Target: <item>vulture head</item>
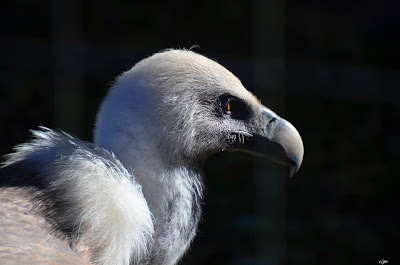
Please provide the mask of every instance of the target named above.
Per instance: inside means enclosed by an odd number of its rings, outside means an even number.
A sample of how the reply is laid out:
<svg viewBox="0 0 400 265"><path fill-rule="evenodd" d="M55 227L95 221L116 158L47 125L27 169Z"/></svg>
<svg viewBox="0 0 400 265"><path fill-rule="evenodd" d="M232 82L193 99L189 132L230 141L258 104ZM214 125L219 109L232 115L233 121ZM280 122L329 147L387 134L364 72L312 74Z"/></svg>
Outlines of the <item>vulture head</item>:
<svg viewBox="0 0 400 265"><path fill-rule="evenodd" d="M155 55L141 61L118 78L102 105L98 115L95 133L95 143L113 151L122 162L134 170L154 161L156 168L158 163L165 165L190 165L195 167L201 164L211 154L223 151L244 151L263 156L290 167L290 175L295 174L301 164L303 156L303 145L300 135L291 124L260 103L261 102L245 88L237 77L218 63L194 52L183 50L169 50Z"/></svg>
<svg viewBox="0 0 400 265"><path fill-rule="evenodd" d="M36 236L37 242L49 236L59 243L57 249L51 245L53 241L46 240L41 243L52 249L51 253L69 253L73 251L85 257L84 261L99 264L176 264L188 248L195 234L201 211L203 188L201 167L207 157L214 153L224 151L242 151L264 156L290 168L290 175L294 175L302 163L303 147L300 135L291 124L260 103L242 84L239 79L218 63L194 52L185 50L168 50L154 55L141 61L116 79L102 104L98 114L94 133L95 144L86 143L64 133L60 133L43 127L38 131L33 131L34 139L17 147L0 168L0 201L4 207L0 209L0 216L11 216L10 212L19 211L15 216L24 216L23 222L16 217L12 221L0 223L19 224L21 230L31 230L20 234ZM9 243L3 247L5 253L15 253L15 246L20 247L28 241L24 236L8 235L9 231L15 230L6 227L0 235L5 234ZM39 258L43 248L28 245L23 252L32 255L28 260ZM16 208L10 194L23 206ZM40 264L47 263L49 256L36 262ZM33 231L39 223L48 224ZM18 239L20 243L11 242L9 238Z"/></svg>

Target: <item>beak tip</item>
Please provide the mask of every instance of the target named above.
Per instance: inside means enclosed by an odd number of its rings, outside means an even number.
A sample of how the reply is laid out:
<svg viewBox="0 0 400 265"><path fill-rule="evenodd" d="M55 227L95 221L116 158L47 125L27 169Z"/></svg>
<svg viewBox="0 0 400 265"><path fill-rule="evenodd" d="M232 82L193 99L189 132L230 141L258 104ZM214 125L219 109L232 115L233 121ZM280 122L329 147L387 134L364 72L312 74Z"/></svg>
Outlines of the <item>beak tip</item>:
<svg viewBox="0 0 400 265"><path fill-rule="evenodd" d="M300 167L302 163L304 152L304 146L300 135L294 126L286 120L282 119L279 123L276 129L279 141L282 145L285 151L287 157L290 161L291 168L290 169L290 177L292 177L296 174Z"/></svg>
<svg viewBox="0 0 400 265"><path fill-rule="evenodd" d="M295 153L295 155L293 155L293 160L295 165L292 166L290 172L290 177L293 177L298 171L302 163L303 158L304 154L304 147L302 142L300 136L299 137L300 143L298 143L298 147Z"/></svg>
<svg viewBox="0 0 400 265"><path fill-rule="evenodd" d="M290 173L289 177L292 178L298 171L300 167L301 163L300 164L296 164L296 166L292 166L290 169Z"/></svg>

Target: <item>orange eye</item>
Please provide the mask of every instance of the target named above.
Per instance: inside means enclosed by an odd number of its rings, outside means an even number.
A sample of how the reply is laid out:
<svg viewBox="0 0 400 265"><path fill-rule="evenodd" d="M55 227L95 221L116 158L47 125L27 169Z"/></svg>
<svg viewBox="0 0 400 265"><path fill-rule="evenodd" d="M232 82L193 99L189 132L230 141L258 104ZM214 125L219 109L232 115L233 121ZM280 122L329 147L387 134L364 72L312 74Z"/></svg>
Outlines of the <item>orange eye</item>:
<svg viewBox="0 0 400 265"><path fill-rule="evenodd" d="M228 101L226 105L226 109L227 111L231 111L231 105L229 101Z"/></svg>

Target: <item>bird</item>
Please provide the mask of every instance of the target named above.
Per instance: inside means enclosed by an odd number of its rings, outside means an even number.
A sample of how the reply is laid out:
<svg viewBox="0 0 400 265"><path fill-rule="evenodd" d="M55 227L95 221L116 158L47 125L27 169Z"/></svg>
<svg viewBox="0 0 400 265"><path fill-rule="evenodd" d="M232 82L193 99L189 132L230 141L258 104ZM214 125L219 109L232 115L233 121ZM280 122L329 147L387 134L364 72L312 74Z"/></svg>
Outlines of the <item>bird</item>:
<svg viewBox="0 0 400 265"><path fill-rule="evenodd" d="M289 167L291 176L297 172L303 160L304 148L301 136L293 125L262 104L252 93L247 90L236 76L216 61L191 50L179 49L167 49L143 59L115 79L103 101L97 114L94 131L94 143L85 142L67 133L42 126L32 131L31 140L16 146L11 154L6 155L0 170L0 264L148 264L176 265L188 249L197 231L204 196L203 167L205 160L215 153L226 151L240 151L262 156Z"/></svg>

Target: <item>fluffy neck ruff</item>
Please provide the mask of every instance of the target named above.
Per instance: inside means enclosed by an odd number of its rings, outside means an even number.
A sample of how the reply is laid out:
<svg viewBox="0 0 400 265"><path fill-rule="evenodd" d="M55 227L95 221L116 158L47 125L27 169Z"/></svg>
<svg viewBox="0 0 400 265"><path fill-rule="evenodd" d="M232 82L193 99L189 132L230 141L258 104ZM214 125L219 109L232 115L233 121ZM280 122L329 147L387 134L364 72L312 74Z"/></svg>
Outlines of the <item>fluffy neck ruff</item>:
<svg viewBox="0 0 400 265"><path fill-rule="evenodd" d="M196 168L182 167L167 167L158 159L142 161L142 167L137 166L134 172L128 171L114 155L103 149L81 141L66 134L61 134L43 127L41 131L33 131L34 138L31 142L18 146L15 153L9 155L1 170L9 172L8 185L19 186L28 185L37 189L34 195L36 208L50 223L52 232L57 236L69 241L75 250L88 253L92 262L100 264L174 264L182 257L196 233L197 225L201 215L201 206L203 185L201 171Z"/></svg>
<svg viewBox="0 0 400 265"><path fill-rule="evenodd" d="M50 226L49 228L54 235L68 241L76 251L88 253L92 262L96 264L143 264L143 260L147 259L152 242L154 231L150 210L142 192L141 187L113 154L103 149L83 142L66 134L61 134L43 127L41 131L33 131L34 139L30 142L16 147L15 153L9 155L1 170L5 170L8 176L7 185L24 187L28 184L36 190L33 195L37 211L46 218Z"/></svg>
<svg viewBox="0 0 400 265"><path fill-rule="evenodd" d="M160 142L153 140L158 138L151 137L156 129L150 126L134 126L126 129L118 128L114 131L105 130L107 138L114 141L97 141L98 146L88 144L66 134L61 134L45 128L40 131L33 131L35 138L30 142L17 147L15 153L9 156L4 166L15 172L22 183L29 183L38 188L36 203L41 214L45 216L51 225L53 232L68 241L77 251L88 252L92 262L99 264L176 264L185 252L196 233L197 225L201 215L202 185L202 173L200 167L188 160L179 159L160 150Z"/></svg>
<svg viewBox="0 0 400 265"><path fill-rule="evenodd" d="M107 137L112 142L97 140L97 144L112 151L129 171L142 188L143 194L147 202L154 221L154 228L153 241L148 259L141 264L175 264L182 256L189 246L196 233L197 225L201 215L201 203L203 196L202 172L199 165L191 163L191 161L176 158L174 153L167 156L166 152L158 149L159 143L151 139L144 139L150 136L148 132L138 131L141 127L137 126L134 133L122 133L119 129L118 137ZM152 126L148 125L150 131Z"/></svg>

